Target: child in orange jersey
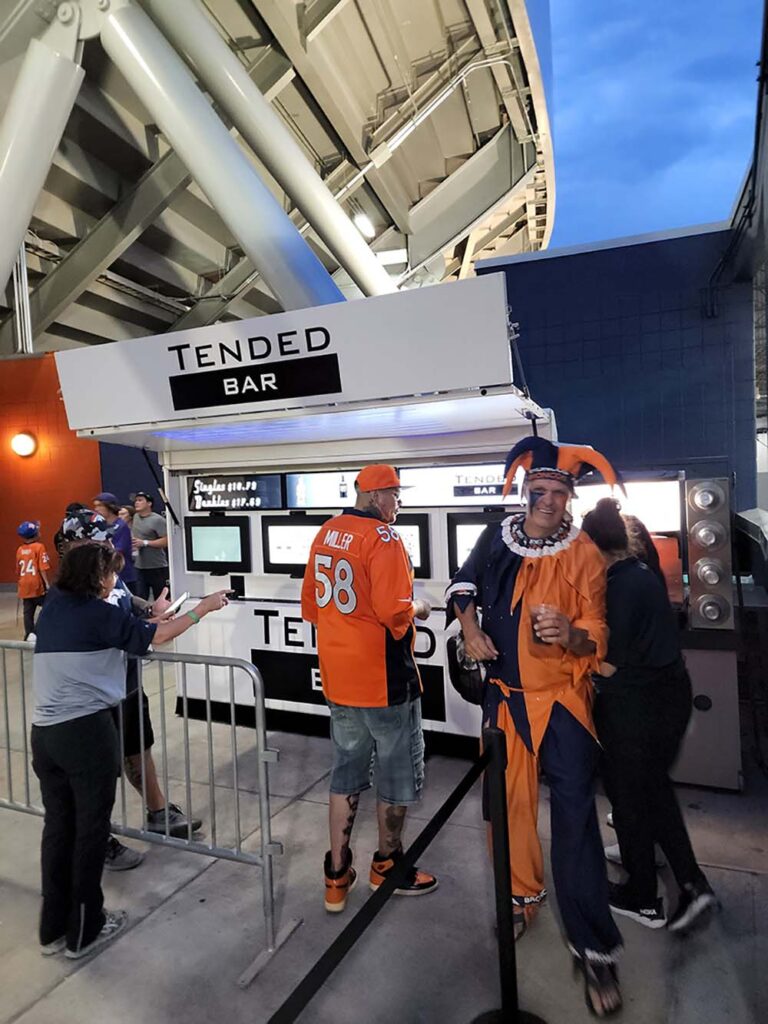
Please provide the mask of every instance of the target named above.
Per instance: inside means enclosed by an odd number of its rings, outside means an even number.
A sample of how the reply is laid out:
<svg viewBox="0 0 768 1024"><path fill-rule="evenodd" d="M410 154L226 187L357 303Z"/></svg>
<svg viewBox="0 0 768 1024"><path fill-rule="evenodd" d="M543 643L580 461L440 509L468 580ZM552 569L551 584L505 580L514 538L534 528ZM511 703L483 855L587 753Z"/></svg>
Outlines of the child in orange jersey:
<svg viewBox="0 0 768 1024"><path fill-rule="evenodd" d="M48 573L50 569L50 561L45 547L39 538L39 523L24 520L17 529L17 533L22 539L22 544L17 548L16 561L17 594L23 605L24 639L34 634L35 612L42 604L49 585Z"/></svg>

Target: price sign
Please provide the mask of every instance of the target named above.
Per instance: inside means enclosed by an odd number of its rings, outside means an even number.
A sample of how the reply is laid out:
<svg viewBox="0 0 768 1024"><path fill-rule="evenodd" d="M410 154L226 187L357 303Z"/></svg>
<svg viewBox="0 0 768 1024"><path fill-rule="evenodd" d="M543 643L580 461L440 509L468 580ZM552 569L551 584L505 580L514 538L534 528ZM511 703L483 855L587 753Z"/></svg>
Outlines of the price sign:
<svg viewBox="0 0 768 1024"><path fill-rule="evenodd" d="M243 475L202 476L188 477L188 507L190 511L238 511L279 509L283 507L282 499L281 474L245 474Z"/></svg>

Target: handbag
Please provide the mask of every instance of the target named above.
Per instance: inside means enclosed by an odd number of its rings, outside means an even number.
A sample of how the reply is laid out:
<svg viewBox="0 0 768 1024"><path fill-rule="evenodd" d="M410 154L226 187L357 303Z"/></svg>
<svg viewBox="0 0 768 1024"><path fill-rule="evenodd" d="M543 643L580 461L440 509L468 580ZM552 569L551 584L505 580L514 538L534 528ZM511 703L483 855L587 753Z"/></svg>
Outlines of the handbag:
<svg viewBox="0 0 768 1024"><path fill-rule="evenodd" d="M468 657L465 652L463 633L461 631L447 638L446 646L449 676L452 685L459 695L470 704L483 705L487 686L485 665Z"/></svg>

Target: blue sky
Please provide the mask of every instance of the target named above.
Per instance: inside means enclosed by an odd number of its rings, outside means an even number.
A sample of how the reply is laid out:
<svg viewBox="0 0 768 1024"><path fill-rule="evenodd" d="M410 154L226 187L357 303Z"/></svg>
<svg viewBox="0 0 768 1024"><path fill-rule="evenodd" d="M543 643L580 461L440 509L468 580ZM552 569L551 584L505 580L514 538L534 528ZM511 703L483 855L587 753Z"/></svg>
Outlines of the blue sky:
<svg viewBox="0 0 768 1024"><path fill-rule="evenodd" d="M554 129L557 200L553 246L564 246L727 219L748 165L753 143L762 0L550 0L554 77Z"/></svg>

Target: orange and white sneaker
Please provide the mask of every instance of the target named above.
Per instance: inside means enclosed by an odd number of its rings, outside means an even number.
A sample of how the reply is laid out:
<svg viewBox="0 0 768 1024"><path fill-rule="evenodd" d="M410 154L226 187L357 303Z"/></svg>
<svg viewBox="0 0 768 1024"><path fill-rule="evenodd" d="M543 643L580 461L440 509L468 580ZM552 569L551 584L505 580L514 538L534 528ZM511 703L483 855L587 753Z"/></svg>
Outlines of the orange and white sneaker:
<svg viewBox="0 0 768 1024"><path fill-rule="evenodd" d="M331 854L329 850L325 857L324 867L325 885L325 910L331 913L338 913L345 909L348 895L355 886L357 876L352 864L352 854L350 850L346 867L334 872L332 868Z"/></svg>
<svg viewBox="0 0 768 1024"><path fill-rule="evenodd" d="M420 870L414 866L407 875L403 883L395 890L395 894L407 896L421 896L435 891L439 885L436 877ZM377 850L374 854L371 866L369 883L371 891L376 891L383 883L398 861L403 855L402 849L398 849L384 859Z"/></svg>

